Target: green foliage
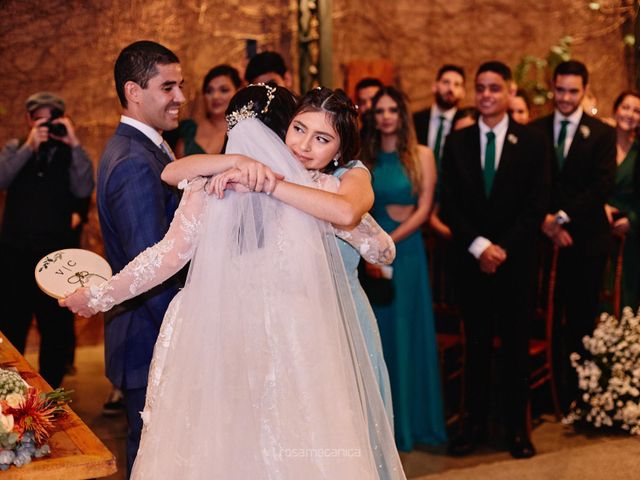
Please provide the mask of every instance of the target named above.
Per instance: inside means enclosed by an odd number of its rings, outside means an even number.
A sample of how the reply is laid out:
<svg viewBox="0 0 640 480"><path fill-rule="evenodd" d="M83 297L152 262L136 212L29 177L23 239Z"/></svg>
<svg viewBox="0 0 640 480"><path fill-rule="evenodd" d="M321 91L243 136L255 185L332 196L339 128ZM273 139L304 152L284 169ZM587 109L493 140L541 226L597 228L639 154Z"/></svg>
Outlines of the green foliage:
<svg viewBox="0 0 640 480"><path fill-rule="evenodd" d="M43 399L47 401L47 407L55 407L54 415L64 413L64 406L72 402L71 398L71 394L75 390L66 390L61 387L49 392L40 394Z"/></svg>
<svg viewBox="0 0 640 480"><path fill-rule="evenodd" d="M538 107L544 107L552 97L551 88L551 78L554 70L559 63L570 59L570 49L573 39L569 36L565 36L559 40L557 44L551 46L545 58L538 57L533 55L524 55L514 70L514 79L519 88L523 88L534 105Z"/></svg>

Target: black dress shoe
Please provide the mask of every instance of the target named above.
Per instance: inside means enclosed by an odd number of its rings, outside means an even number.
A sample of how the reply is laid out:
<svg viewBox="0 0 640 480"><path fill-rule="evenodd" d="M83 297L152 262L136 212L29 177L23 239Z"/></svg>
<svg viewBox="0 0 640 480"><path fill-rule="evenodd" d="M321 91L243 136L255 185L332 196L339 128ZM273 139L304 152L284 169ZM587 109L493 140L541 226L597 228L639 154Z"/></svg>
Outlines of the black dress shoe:
<svg viewBox="0 0 640 480"><path fill-rule="evenodd" d="M533 457L536 453L536 450L528 436L525 434L516 434L512 439L510 451L511 456L516 459L524 459Z"/></svg>
<svg viewBox="0 0 640 480"><path fill-rule="evenodd" d="M476 450L478 446L486 437L486 430L480 427L471 427L473 428L467 429L462 433L453 438L449 444L447 450L447 454L454 456L464 456L469 454Z"/></svg>
<svg viewBox="0 0 640 480"><path fill-rule="evenodd" d="M469 454L473 452L477 447L477 443L471 438L465 435L458 435L451 440L447 448L447 454L454 456L464 456Z"/></svg>

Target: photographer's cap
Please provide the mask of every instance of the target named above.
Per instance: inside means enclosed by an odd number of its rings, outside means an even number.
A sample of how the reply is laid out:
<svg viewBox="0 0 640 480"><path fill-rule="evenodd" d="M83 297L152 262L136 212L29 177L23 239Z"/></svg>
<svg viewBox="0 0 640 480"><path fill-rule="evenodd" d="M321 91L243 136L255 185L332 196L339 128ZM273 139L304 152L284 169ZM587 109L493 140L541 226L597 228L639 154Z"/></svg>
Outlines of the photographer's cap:
<svg viewBox="0 0 640 480"><path fill-rule="evenodd" d="M63 99L53 93L47 92L38 92L31 95L27 100L25 104L27 112L30 114L39 108L44 107L49 107L61 110L63 113L65 110L65 103Z"/></svg>

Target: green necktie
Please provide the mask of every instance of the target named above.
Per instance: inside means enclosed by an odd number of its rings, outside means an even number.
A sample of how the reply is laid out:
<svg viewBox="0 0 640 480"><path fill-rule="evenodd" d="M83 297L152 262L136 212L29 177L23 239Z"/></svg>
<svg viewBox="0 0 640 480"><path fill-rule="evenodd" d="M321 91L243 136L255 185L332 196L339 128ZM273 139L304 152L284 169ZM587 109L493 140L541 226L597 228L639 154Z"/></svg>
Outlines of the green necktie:
<svg viewBox="0 0 640 480"><path fill-rule="evenodd" d="M565 150L565 145L567 130L567 125L571 122L567 120L561 120L561 128L558 136L557 143L555 150L559 169L561 170L564 164L565 158L564 152Z"/></svg>
<svg viewBox="0 0 640 480"><path fill-rule="evenodd" d="M495 164L495 158L496 154L495 149L495 133L491 131L486 133L487 140L485 152L485 160L483 173L484 179L485 192L488 197L490 195L496 171Z"/></svg>
<svg viewBox="0 0 640 480"><path fill-rule="evenodd" d="M437 172L440 172L441 162L441 144L443 133L445 116L441 115L439 117L440 120L436 136L434 150L434 154L436 162Z"/></svg>

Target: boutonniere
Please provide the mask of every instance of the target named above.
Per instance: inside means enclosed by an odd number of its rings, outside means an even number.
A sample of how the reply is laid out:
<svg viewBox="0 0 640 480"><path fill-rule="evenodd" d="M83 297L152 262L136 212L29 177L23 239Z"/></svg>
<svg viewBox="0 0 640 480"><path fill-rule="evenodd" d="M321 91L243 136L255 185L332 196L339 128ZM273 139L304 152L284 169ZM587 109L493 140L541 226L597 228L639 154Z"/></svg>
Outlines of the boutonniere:
<svg viewBox="0 0 640 480"><path fill-rule="evenodd" d="M518 141L518 137L515 134L511 133L506 137L511 144L516 145Z"/></svg>
<svg viewBox="0 0 640 480"><path fill-rule="evenodd" d="M586 139L590 136L590 128L586 125L582 125L581 124L580 129L581 134L585 140Z"/></svg>

